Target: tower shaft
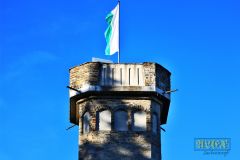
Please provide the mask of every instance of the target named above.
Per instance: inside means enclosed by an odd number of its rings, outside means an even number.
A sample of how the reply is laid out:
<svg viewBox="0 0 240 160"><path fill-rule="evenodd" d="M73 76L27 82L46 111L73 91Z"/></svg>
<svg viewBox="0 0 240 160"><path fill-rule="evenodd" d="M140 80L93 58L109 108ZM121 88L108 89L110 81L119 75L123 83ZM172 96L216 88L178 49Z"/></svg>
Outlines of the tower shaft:
<svg viewBox="0 0 240 160"><path fill-rule="evenodd" d="M70 87L75 88L81 92L70 90L70 121L75 124L79 125L79 160L97 160L134 159L143 160L148 159L161 160L161 134L160 125L166 123L170 100L170 93L166 94L165 91L170 90L170 72L161 66L155 63L129 64L110 64L95 62L83 64L70 69Z"/></svg>

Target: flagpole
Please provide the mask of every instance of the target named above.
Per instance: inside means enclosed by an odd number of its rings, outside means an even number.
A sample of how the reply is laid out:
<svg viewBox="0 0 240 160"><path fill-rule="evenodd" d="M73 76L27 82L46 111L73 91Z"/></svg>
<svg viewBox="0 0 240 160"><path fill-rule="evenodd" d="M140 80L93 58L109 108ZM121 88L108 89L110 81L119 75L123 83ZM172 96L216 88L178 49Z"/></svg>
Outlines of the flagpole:
<svg viewBox="0 0 240 160"><path fill-rule="evenodd" d="M120 63L120 0L118 0L119 8L119 43L118 41L119 45L118 58L118 63Z"/></svg>

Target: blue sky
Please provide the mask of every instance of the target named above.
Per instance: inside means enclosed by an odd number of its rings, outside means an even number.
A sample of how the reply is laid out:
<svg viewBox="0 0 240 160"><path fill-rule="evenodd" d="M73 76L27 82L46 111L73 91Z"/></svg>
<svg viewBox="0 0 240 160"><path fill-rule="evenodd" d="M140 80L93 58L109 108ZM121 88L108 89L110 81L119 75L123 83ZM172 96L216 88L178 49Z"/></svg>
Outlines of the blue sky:
<svg viewBox="0 0 240 160"><path fill-rule="evenodd" d="M172 88L180 90L173 94L167 124L162 127L167 130L162 135L162 152L164 160L188 159L203 160L235 160L240 159L239 149L240 145L239 109L240 105L240 73L240 2L236 0L203 0L199 1L185 0L178 1L174 0L163 1L159 0L121 0L121 62L158 62L172 72ZM26 0L21 1L13 0L0 0L0 109L0 160L7 160L17 159L22 160L43 159L76 160L78 152L78 128L76 127L68 131L64 130L69 126L69 103L67 86L69 77L68 68L91 60L91 57L107 58L117 62L117 55L109 57L104 55L105 45L104 32L107 26L104 18L116 5L117 1L103 0L74 0L70 1ZM201 152L196 152L193 145L194 139L199 137L214 138L231 138L232 142L231 150L227 156L219 155L205 155Z"/></svg>

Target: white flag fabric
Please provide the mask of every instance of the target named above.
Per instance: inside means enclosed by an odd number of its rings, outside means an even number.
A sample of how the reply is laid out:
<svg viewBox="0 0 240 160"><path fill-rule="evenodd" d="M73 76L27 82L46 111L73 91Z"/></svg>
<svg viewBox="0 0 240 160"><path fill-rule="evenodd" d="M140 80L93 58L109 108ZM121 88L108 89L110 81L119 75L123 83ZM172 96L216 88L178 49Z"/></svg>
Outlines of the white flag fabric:
<svg viewBox="0 0 240 160"><path fill-rule="evenodd" d="M106 20L108 24L108 27L105 32L105 36L107 44L105 51L105 54L108 55L113 55L114 53L119 52L119 2L116 7L107 15Z"/></svg>

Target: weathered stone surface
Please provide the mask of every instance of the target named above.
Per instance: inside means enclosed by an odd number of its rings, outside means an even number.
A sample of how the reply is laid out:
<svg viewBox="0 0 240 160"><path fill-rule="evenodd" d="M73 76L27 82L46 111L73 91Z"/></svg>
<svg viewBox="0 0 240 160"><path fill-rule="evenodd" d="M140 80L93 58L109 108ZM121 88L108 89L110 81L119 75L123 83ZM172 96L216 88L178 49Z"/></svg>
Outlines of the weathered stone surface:
<svg viewBox="0 0 240 160"><path fill-rule="evenodd" d="M145 160L154 159L159 160L161 156L160 153L160 142L158 138L154 137L151 133L147 132L136 133L130 132L91 132L86 135L82 135L80 144L79 153L79 159L88 160L102 160L109 159L107 160L123 159L130 160L134 159L141 160Z"/></svg>
<svg viewBox="0 0 240 160"><path fill-rule="evenodd" d="M161 136L160 124L166 123L170 99L164 92L170 89L170 72L161 66L155 63L123 64L111 64L93 62L74 67L70 70L70 86L81 91L79 94L70 94L70 118L71 122L79 125L79 159L82 160L130 160L134 159L139 160L161 160L161 143L160 134ZM124 123L125 130L121 131L117 130L115 122L115 113L118 111L124 111L125 118ZM102 124L106 124L108 131L104 130L104 127L99 127L101 117L105 117L100 115L107 115L107 120ZM85 113L89 118L86 123L83 118ZM141 113L140 118L136 118L136 112ZM106 110L106 114L99 114ZM155 121L153 125L153 114ZM87 129L82 128L87 125ZM153 133L153 126L155 127ZM140 122L135 123L134 121Z"/></svg>
<svg viewBox="0 0 240 160"><path fill-rule="evenodd" d="M94 62L96 63L87 63L83 65L77 66L71 69L70 70L70 86L77 89L81 88L82 86L86 84L93 85L97 85L100 81L100 71L101 63Z"/></svg>
<svg viewBox="0 0 240 160"><path fill-rule="evenodd" d="M74 88L79 89L86 85L105 86L129 86L129 90L134 90L138 91L144 86L155 86L165 91L170 89L170 77L171 73L163 67L158 64L154 63L130 64L104 64L96 62L92 62L90 63L86 63L79 66L74 67L70 69L70 86ZM144 88L141 89L144 90Z"/></svg>
<svg viewBox="0 0 240 160"><path fill-rule="evenodd" d="M107 159L111 160L120 159L140 159L138 160L153 159L160 160L161 155L160 152L160 131L159 126L157 130L157 134L153 134L151 130L151 117L153 113L157 114L158 118L160 118L161 108L160 103L149 99L143 100L131 100L126 97L122 97L121 99L113 98L107 98L101 97L101 99L96 97L92 98L78 101L79 115L79 127L80 125L79 134L80 143L79 152L79 159L99 160L103 160ZM98 123L96 115L97 112L105 109L111 111L111 131L99 131L97 128L97 123ZM128 116L128 131L114 131L114 113L119 110L125 110L129 113ZM132 127L132 113L136 111L142 111L146 112L146 124L147 128L146 131L134 131ZM86 112L90 113L91 118L90 125L90 133L83 133L82 127L83 127L82 117Z"/></svg>
<svg viewBox="0 0 240 160"><path fill-rule="evenodd" d="M170 77L171 73L161 66L157 64L156 65L156 86L161 89L165 91L169 91L171 86L170 85Z"/></svg>

